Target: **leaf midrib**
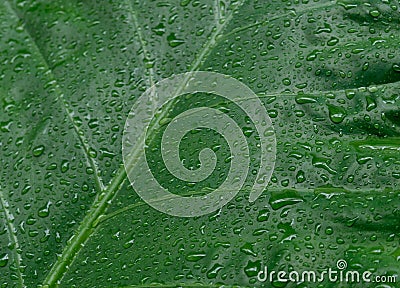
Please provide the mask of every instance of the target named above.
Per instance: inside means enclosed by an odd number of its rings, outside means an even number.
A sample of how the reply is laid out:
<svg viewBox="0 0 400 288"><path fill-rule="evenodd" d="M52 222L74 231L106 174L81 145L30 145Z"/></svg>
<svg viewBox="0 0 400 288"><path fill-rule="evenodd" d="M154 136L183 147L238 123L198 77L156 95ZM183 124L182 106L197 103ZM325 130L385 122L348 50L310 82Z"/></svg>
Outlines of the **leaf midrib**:
<svg viewBox="0 0 400 288"><path fill-rule="evenodd" d="M135 10L134 10L132 6L131 1L127 0L127 3L130 14L132 18L133 25L138 34L139 42L140 42L143 53L145 59L150 56L150 52L148 51L145 39L142 33L142 31L138 21L137 14ZM149 81L149 86L153 86L155 83L155 73L153 67L150 67L145 69L149 71L148 79Z"/></svg>
<svg viewBox="0 0 400 288"><path fill-rule="evenodd" d="M113 178L109 185L101 194L99 201L95 200L87 215L82 221L75 234L64 249L61 256L57 260L44 280L44 285L52 287L58 283L62 279L65 274L65 268L72 263L82 247L84 243L88 240L95 230L94 224L105 212L109 203L114 197L119 189L123 184L126 179L126 173L125 168L122 164ZM227 25L232 18L236 10L234 10L218 28L212 34L209 41L207 41L202 51L192 64L191 71L197 70L203 62L204 59L217 43L217 38ZM146 52L145 42L140 33L138 35L144 53ZM244 0L241 0L239 7L244 4ZM135 15L132 15L134 22L135 20ZM129 2L129 7L132 7ZM167 112L169 109L165 109Z"/></svg>

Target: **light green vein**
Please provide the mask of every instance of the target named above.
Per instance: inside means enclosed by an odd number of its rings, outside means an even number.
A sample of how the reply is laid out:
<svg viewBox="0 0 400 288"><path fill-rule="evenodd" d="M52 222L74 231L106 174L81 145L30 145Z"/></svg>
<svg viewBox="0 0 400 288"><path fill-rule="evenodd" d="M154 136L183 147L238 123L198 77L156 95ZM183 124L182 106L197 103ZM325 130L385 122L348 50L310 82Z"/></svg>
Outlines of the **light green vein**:
<svg viewBox="0 0 400 288"><path fill-rule="evenodd" d="M121 165L108 187L104 189L100 196L93 204L79 226L75 235L70 240L68 245L64 249L54 265L44 280L44 287L52 287L57 286L66 272L66 267L72 264L76 256L87 240L88 240L95 230L93 224L103 215L111 201L126 179L126 173L125 168ZM234 12L232 12L222 24L220 24L203 47L202 51L194 61L191 67L191 71L194 71L198 69L204 59L216 44L217 43L216 39L220 34L232 18ZM140 152L139 149L135 149L131 155L136 155ZM148 133L151 133L151 126ZM144 38L142 43L145 43ZM130 159L136 158L135 156ZM131 167L134 165L128 165Z"/></svg>
<svg viewBox="0 0 400 288"><path fill-rule="evenodd" d="M74 235L69 245L64 248L63 252L51 269L44 283L51 283L50 287L56 286L57 277L54 275L59 275L64 273L65 268L75 255L78 248L91 233L91 220L93 221L105 210L97 208L94 213L90 213L94 207L97 207L97 203L102 203L102 199L101 194L97 196L92 208L81 224L78 229L78 233ZM64 98L64 96L58 85L54 83L54 88L58 95L59 102L66 113L69 121L72 125L74 133L79 141L88 165L94 170L94 178L96 187L98 191L103 191L105 188L101 179L100 179L98 166L94 159L89 156L89 146L87 145L87 141L84 136L79 130L78 126L75 122L68 108L68 104ZM54 81L56 78L47 61L28 29L24 26L26 33L38 55L47 69L51 74ZM18 20L22 21L18 13L14 8L12 4L8 0L4 2L6 7ZM104 209L105 205L103 204L104 207L99 207Z"/></svg>
<svg viewBox="0 0 400 288"><path fill-rule="evenodd" d="M133 8L130 0L128 0L127 2L126 0L128 7L130 17L131 16L134 28L136 30L137 34L144 56L144 61L149 60L153 57L147 48L147 46L146 41L143 35L142 30L142 29L139 24L136 12ZM152 66L148 68L146 67L149 73L148 77L149 82L149 86L153 86L155 83L155 79L156 79L154 70Z"/></svg>
<svg viewBox="0 0 400 288"><path fill-rule="evenodd" d="M198 55L193 62L191 66L190 72L197 71L201 66L206 59L209 54L213 49L219 42L222 37L224 29L225 29L233 18L234 15L239 8L243 5L245 1L243 0L237 4L236 10L235 8L226 18L216 22L216 28L209 39L202 48L201 52ZM219 10L215 12L218 13ZM217 38L220 37L219 39Z"/></svg>
<svg viewBox="0 0 400 288"><path fill-rule="evenodd" d="M3 211L7 228L9 240L13 245L14 246L12 250L14 255L14 262L17 269L17 273L19 282L20 283L20 287L25 287L23 276L21 271L22 269L22 262L21 255L17 251L21 248L20 247L17 236L16 235L16 230L13 223L14 219L11 212L10 212L8 203L7 202L4 197L1 187L0 188L0 201L1 207Z"/></svg>
<svg viewBox="0 0 400 288"><path fill-rule="evenodd" d="M77 138L80 143L86 159L87 163L94 171L96 186L100 191L104 189L104 186L99 176L99 171L98 166L94 159L89 156L89 146L87 145L87 141L84 136L79 130L78 126L74 120L71 113L68 108L68 104L64 98L64 96L58 85L56 82L53 86L58 95L59 102L67 115L68 119L72 125L75 134ZM34 39L31 35L28 29L24 26L25 31L38 55L42 61L46 68L52 75L52 80L55 80L56 78L49 64L43 54L41 50ZM5 0L5 5L9 10L18 20L22 21L22 20L13 6L8 0Z"/></svg>
<svg viewBox="0 0 400 288"><path fill-rule="evenodd" d="M214 0L214 4L213 8L214 12L214 17L215 25L218 26L220 22L226 20L222 17L221 13L220 4L220 0Z"/></svg>

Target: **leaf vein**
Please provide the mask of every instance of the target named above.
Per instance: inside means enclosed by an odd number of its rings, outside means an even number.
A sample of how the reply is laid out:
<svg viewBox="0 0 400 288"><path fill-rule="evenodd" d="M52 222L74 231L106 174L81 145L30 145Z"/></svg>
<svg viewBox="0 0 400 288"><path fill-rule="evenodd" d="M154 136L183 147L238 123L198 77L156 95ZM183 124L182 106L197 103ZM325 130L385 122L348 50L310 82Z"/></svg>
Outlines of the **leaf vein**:
<svg viewBox="0 0 400 288"><path fill-rule="evenodd" d="M143 51L144 57L144 61L146 61L148 57L152 57L147 47L146 41L143 35L142 30L139 24L136 11L133 8L130 0L127 0L127 3L130 14L132 18L132 22L134 27L137 32L137 35ZM145 69L149 71L149 83L152 87L155 83L155 74L154 69L151 67Z"/></svg>
<svg viewBox="0 0 400 288"><path fill-rule="evenodd" d="M59 102L67 115L68 119L72 125L75 134L77 138L80 143L86 159L87 163L95 172L94 174L97 187L101 192L105 188L100 177L98 166L94 159L89 156L89 148L86 142L87 142L85 138L80 131L77 124L73 118L71 113L68 108L68 104L64 98L64 96L59 87L56 83L54 87L58 94ZM54 81L56 81L55 75L42 51L39 47L35 40L30 33L28 29L23 24L25 31L38 54L46 67L51 74ZM10 0L6 0L5 3L14 16L21 21L23 20L10 2Z"/></svg>
<svg viewBox="0 0 400 288"><path fill-rule="evenodd" d="M20 287L25 287L23 276L21 271L22 267L22 259L18 251L20 248L19 242L17 237L15 233L16 233L16 229L13 223L14 218L11 213L9 209L9 206L4 197L4 195L0 187L0 202L5 218L5 220L7 228L9 241L16 246L12 249L13 251L15 256L14 261L15 259L15 264L17 269L18 279L20 283Z"/></svg>

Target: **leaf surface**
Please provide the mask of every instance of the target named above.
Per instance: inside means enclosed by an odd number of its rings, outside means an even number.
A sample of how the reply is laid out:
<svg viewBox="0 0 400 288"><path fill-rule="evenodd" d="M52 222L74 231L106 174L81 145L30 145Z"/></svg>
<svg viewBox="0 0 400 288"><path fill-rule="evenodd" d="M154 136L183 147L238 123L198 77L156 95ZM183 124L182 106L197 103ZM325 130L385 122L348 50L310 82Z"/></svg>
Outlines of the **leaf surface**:
<svg viewBox="0 0 400 288"><path fill-rule="evenodd" d="M217 287L222 286L262 287L256 276L264 268L288 271L319 270L336 267L336 260L345 259L352 270L371 271L375 275L399 275L400 177L400 56L398 52L400 33L399 1L349 1L189 1L9 1L0 2L0 95L1 103L0 126L1 171L0 178L0 284L6 287L35 287L43 285L66 287L165 287L186 286ZM165 118L171 118L188 109L205 105L225 112L245 130L252 160L247 183L234 200L212 215L185 219L165 215L144 204L130 186L122 164L121 141L125 120L133 104L146 89L161 79L188 71L213 71L232 76L249 86L260 98L272 119L277 139L277 160L271 182L261 197L254 203L248 203L249 190L259 163L259 136L240 108L220 97L204 94L181 98L166 105L156 121L159 125L152 133L147 154L152 171L160 183L175 193L189 195L204 194L220 185L229 169L229 148L223 137L204 128L185 135L180 147L181 158L187 167L198 168L198 152L205 147L212 147L218 157L217 168L207 180L194 184L175 179L168 173L159 153ZM273 283L278 287L320 287L314 283ZM345 287L376 287L374 283L352 283ZM323 283L321 287L337 287L337 283Z"/></svg>

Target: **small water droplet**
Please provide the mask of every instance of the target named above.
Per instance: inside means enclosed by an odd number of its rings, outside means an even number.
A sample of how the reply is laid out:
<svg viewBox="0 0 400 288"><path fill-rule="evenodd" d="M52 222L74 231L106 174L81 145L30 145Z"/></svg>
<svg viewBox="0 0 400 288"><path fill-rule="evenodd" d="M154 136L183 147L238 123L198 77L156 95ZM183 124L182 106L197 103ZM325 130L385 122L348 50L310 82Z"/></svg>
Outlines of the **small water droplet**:
<svg viewBox="0 0 400 288"><path fill-rule="evenodd" d="M325 233L328 235L332 235L333 233L333 228L332 227L328 227L325 229Z"/></svg>
<svg viewBox="0 0 400 288"><path fill-rule="evenodd" d="M328 47L329 46L333 46L336 45L339 41L339 39L335 37L331 37L327 42Z"/></svg>
<svg viewBox="0 0 400 288"><path fill-rule="evenodd" d="M151 30L155 33L155 34L160 36L164 35L165 31L165 25L162 23L159 24Z"/></svg>
<svg viewBox="0 0 400 288"><path fill-rule="evenodd" d="M33 156L37 157L41 156L44 152L45 150L45 146L43 145L38 145L40 146L36 146L33 150Z"/></svg>
<svg viewBox="0 0 400 288"><path fill-rule="evenodd" d="M297 184L298 183L303 183L305 180L305 175L304 171L301 170L300 169L296 175Z"/></svg>
<svg viewBox="0 0 400 288"><path fill-rule="evenodd" d="M297 95L295 99L295 100L298 104L302 104L313 103L317 102L316 98L315 96L307 95Z"/></svg>
<svg viewBox="0 0 400 288"><path fill-rule="evenodd" d="M251 243L245 243L240 249L240 251L248 255L252 256L257 257L257 253L254 250L253 244Z"/></svg>
<svg viewBox="0 0 400 288"><path fill-rule="evenodd" d="M259 260L252 262L254 261L249 260L245 268L244 269L245 274L249 277L253 277L257 275L261 269L261 261Z"/></svg>
<svg viewBox="0 0 400 288"><path fill-rule="evenodd" d="M369 111L370 111L376 108L377 106L376 102L375 102L374 98L367 96L366 99L367 103L366 110Z"/></svg>
<svg viewBox="0 0 400 288"><path fill-rule="evenodd" d="M373 17L376 18L380 16L381 12L380 14L380 11L376 10L372 10L368 13Z"/></svg>
<svg viewBox="0 0 400 288"><path fill-rule="evenodd" d="M297 192L298 191L292 190L284 190L282 191L273 191L269 200L270 206L271 204L272 209L277 210L282 207L287 206L293 205L303 201L303 200Z"/></svg>
<svg viewBox="0 0 400 288"><path fill-rule="evenodd" d="M42 218L48 217L49 213L49 209L52 203L53 202L49 201L44 205L46 206L41 207L38 212L38 216Z"/></svg>
<svg viewBox="0 0 400 288"><path fill-rule="evenodd" d="M195 262L200 260L206 256L206 253L204 252L191 252L193 253L189 253L186 257L186 260L191 262Z"/></svg>
<svg viewBox="0 0 400 288"><path fill-rule="evenodd" d="M0 267L5 267L7 265L9 257L7 253L2 253L4 254L0 254Z"/></svg>
<svg viewBox="0 0 400 288"><path fill-rule="evenodd" d="M64 173L68 171L69 169L69 162L67 160L63 160L61 164L61 172Z"/></svg>
<svg viewBox="0 0 400 288"><path fill-rule="evenodd" d="M328 105L329 115L330 118L333 123L337 124L342 123L346 116L346 111L341 107L336 106L332 105Z"/></svg>
<svg viewBox="0 0 400 288"><path fill-rule="evenodd" d="M270 211L267 209L262 209L264 210L260 210L257 217L257 221L261 222L268 221L270 215Z"/></svg>
<svg viewBox="0 0 400 288"><path fill-rule="evenodd" d="M218 264L214 264L214 266L210 269L208 270L206 276L208 277L206 278L212 279L216 278L220 270L224 268L223 267L222 265L217 263Z"/></svg>
<svg viewBox="0 0 400 288"><path fill-rule="evenodd" d="M288 78L284 78L282 81L282 83L286 86L292 85L291 84L291 80Z"/></svg>
<svg viewBox="0 0 400 288"><path fill-rule="evenodd" d="M176 33L171 33L171 34L167 36L167 40L170 46L174 48L181 45L185 43L185 41L181 39L178 39L175 34Z"/></svg>

